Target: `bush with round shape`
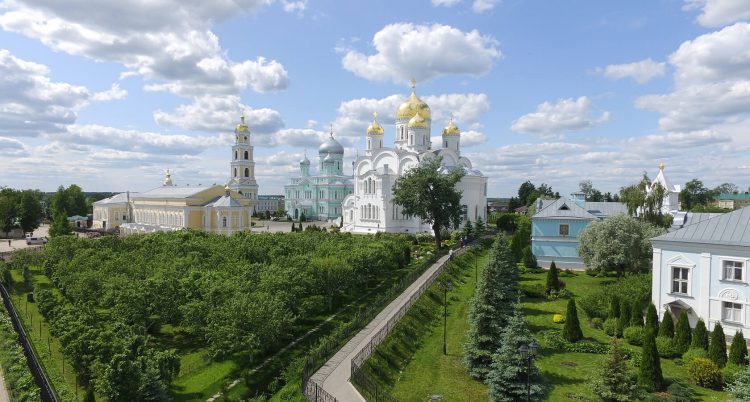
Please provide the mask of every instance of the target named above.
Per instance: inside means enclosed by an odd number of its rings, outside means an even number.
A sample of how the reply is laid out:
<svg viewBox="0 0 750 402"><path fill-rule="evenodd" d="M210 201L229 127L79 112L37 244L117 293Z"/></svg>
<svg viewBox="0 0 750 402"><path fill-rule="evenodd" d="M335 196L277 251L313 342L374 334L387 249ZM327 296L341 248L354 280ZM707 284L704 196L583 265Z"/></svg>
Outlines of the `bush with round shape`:
<svg viewBox="0 0 750 402"><path fill-rule="evenodd" d="M707 329L703 320L699 319L693 331L691 342L691 348L699 348L703 349L707 351L709 344L709 338Z"/></svg>
<svg viewBox="0 0 750 402"><path fill-rule="evenodd" d="M635 326L624 329L623 334L623 338L626 339L629 344L637 346L642 346L645 334L645 331L643 327Z"/></svg>
<svg viewBox="0 0 750 402"><path fill-rule="evenodd" d="M720 323L716 323L714 329L711 334L711 338L708 351L709 359L715 363L720 368L725 367L727 360L727 356L726 339L723 330L723 328Z"/></svg>
<svg viewBox="0 0 750 402"><path fill-rule="evenodd" d="M723 379L721 370L715 363L708 359L704 358L696 358L687 364L687 369L690 382L699 386L706 388L717 389L722 385Z"/></svg>
<svg viewBox="0 0 750 402"><path fill-rule="evenodd" d="M682 310L679 316L676 327L675 331L675 335L673 339L675 351L680 354L686 352L689 347L691 342L692 332L688 319L686 310Z"/></svg>
<svg viewBox="0 0 750 402"><path fill-rule="evenodd" d="M553 322L556 323L560 324L565 323L565 318L563 315L559 314L555 314L553 317Z"/></svg>
<svg viewBox="0 0 750 402"><path fill-rule="evenodd" d="M674 350L672 338L667 337L663 336L657 336L656 339L656 343L658 355L664 358L671 358L680 355Z"/></svg>
<svg viewBox="0 0 750 402"><path fill-rule="evenodd" d="M745 365L739 365L729 362L728 362L726 366L722 369L723 378L725 383L728 384L733 383L741 372L745 370L748 367Z"/></svg>
<svg viewBox="0 0 750 402"><path fill-rule="evenodd" d="M699 348L690 347L682 356L683 363L688 363L692 360L696 358L708 358L708 354L706 350Z"/></svg>
<svg viewBox="0 0 750 402"><path fill-rule="evenodd" d="M731 344L729 352L728 362L738 365L744 365L748 364L747 358L748 354L747 344L742 331L740 330L736 332Z"/></svg>
<svg viewBox="0 0 750 402"><path fill-rule="evenodd" d="M608 335L613 337L617 335L617 329L618 319L614 318L609 318L604 322L603 326L604 332Z"/></svg>
<svg viewBox="0 0 750 402"><path fill-rule="evenodd" d="M734 377L731 382L728 383L726 389L731 396L737 401L746 401L750 400L750 367L746 366L744 369L734 375Z"/></svg>
<svg viewBox="0 0 750 402"><path fill-rule="evenodd" d="M674 335L674 325L672 317L669 311L665 311L662 321L659 327L658 335L667 337L672 338Z"/></svg>
<svg viewBox="0 0 750 402"><path fill-rule="evenodd" d="M590 322L590 324L591 328L598 329L602 329L603 325L603 322L601 318L597 317L594 317Z"/></svg>

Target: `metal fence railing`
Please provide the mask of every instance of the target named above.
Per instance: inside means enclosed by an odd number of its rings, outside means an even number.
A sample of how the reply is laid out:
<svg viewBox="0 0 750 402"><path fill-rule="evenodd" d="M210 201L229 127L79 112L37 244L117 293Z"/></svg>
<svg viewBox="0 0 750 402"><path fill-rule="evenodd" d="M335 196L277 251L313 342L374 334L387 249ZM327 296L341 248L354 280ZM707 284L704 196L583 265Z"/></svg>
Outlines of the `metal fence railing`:
<svg viewBox="0 0 750 402"><path fill-rule="evenodd" d="M11 299L10 295L3 284L0 283L0 295L2 295L4 304L14 327L19 336L19 340L26 356L29 368L32 374L40 388L42 401L47 402L58 402L58 399L51 384L46 375L33 348L31 343L28 338Z"/></svg>

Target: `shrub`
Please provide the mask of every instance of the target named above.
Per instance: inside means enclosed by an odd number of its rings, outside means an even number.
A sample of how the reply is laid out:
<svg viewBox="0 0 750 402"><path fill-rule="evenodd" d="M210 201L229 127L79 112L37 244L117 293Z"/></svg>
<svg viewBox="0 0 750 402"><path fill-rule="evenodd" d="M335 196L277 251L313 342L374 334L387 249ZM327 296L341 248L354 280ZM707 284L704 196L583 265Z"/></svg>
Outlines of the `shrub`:
<svg viewBox="0 0 750 402"><path fill-rule="evenodd" d="M727 387L727 390L730 394L737 401L745 401L750 400L750 367L746 367L738 373L736 373L734 377Z"/></svg>
<svg viewBox="0 0 750 402"><path fill-rule="evenodd" d="M608 317L606 318L619 318L620 314L620 301L618 297L616 296L612 296L610 300L609 306Z"/></svg>
<svg viewBox="0 0 750 402"><path fill-rule="evenodd" d="M580 325L577 314L577 311L574 298L568 301L565 321L565 325L563 329L563 335L565 339L571 342L576 342L582 339L583 337L582 331Z"/></svg>
<svg viewBox="0 0 750 402"><path fill-rule="evenodd" d="M663 336L657 336L656 339L656 343L657 349L659 356L666 358L670 358L675 357L679 355L675 350L673 346L672 338L667 337Z"/></svg>
<svg viewBox="0 0 750 402"><path fill-rule="evenodd" d="M553 291L560 291L559 281L560 282L558 275L558 270L554 261L552 261L549 269L546 276L546 292L549 293Z"/></svg>
<svg viewBox="0 0 750 402"><path fill-rule="evenodd" d="M646 314L646 328L652 330L656 333L658 333L659 326L658 315L655 307L653 303L649 303Z"/></svg>
<svg viewBox="0 0 750 402"><path fill-rule="evenodd" d="M722 382L722 373L719 367L715 363L708 359L704 358L695 358L687 365L687 369L690 382L702 387L715 389L721 386Z"/></svg>
<svg viewBox="0 0 750 402"><path fill-rule="evenodd" d="M642 355L642 360L639 368L638 383L642 385L648 391L661 390L664 383L656 341L655 334L651 331L645 331L645 335L643 340Z"/></svg>
<svg viewBox="0 0 750 402"><path fill-rule="evenodd" d="M589 293L578 298L577 305L583 312L589 318L599 317L603 319L610 318L611 312L611 304L613 299L617 300L619 309L619 302L623 300L628 300L637 301L639 305L644 306L649 302L651 295L651 281L649 275L631 275L616 280L604 286L601 286ZM596 273L587 271L586 273L596 275ZM629 318L628 323L625 327L629 326Z"/></svg>
<svg viewBox="0 0 750 402"><path fill-rule="evenodd" d="M531 246L526 246L523 250L523 263L526 268L534 268L538 267L537 259L536 258L533 253L531 249Z"/></svg>
<svg viewBox="0 0 750 402"><path fill-rule="evenodd" d="M740 330L736 332L730 347L728 362L738 365L745 365L748 363L747 360L748 354L747 345L742 331Z"/></svg>
<svg viewBox="0 0 750 402"><path fill-rule="evenodd" d="M616 319L610 318L604 321L604 323L603 328L605 333L610 336L617 336L617 328L618 320Z"/></svg>
<svg viewBox="0 0 750 402"><path fill-rule="evenodd" d="M658 335L671 338L674 336L674 327L673 320L671 314L667 311L665 311L662 321L659 327Z"/></svg>
<svg viewBox="0 0 750 402"><path fill-rule="evenodd" d="M709 359L715 363L720 368L725 366L727 359L726 339L722 327L720 323L716 323L711 335L711 339L708 351Z"/></svg>
<svg viewBox="0 0 750 402"><path fill-rule="evenodd" d="M686 363L688 363L692 360L696 358L708 358L708 354L706 350L699 348L690 347L682 356L682 360Z"/></svg>
<svg viewBox="0 0 750 402"><path fill-rule="evenodd" d="M676 327L675 334L674 339L673 337L675 351L680 354L685 353L689 347L691 342L692 331L690 327L686 310L682 310L679 316Z"/></svg>
<svg viewBox="0 0 750 402"><path fill-rule="evenodd" d="M646 402L697 402L695 394L691 388L678 382L674 382L667 387L666 392L661 392L657 394L650 394L643 400Z"/></svg>
<svg viewBox="0 0 750 402"><path fill-rule="evenodd" d="M539 283L535 284L520 284L520 289L523 295L529 298L537 298L542 299L546 298L545 286Z"/></svg>
<svg viewBox="0 0 750 402"><path fill-rule="evenodd" d="M723 377L724 382L728 384L734 382L737 377L742 371L746 369L746 365L738 365L730 362L729 361L722 371Z"/></svg>
<svg viewBox="0 0 750 402"><path fill-rule="evenodd" d="M603 322L601 318L597 317L594 317L590 322L590 324L591 328L598 329L602 329L603 325Z"/></svg>
<svg viewBox="0 0 750 402"><path fill-rule="evenodd" d="M643 327L644 324L643 319L643 311L637 301L631 304L632 311L631 309L631 315L630 326L634 326Z"/></svg>
<svg viewBox="0 0 750 402"><path fill-rule="evenodd" d="M626 339L629 344L637 346L642 346L645 334L645 331L643 327L634 326L624 329L623 334L623 338Z"/></svg>
<svg viewBox="0 0 750 402"><path fill-rule="evenodd" d="M613 339L610 350L609 358L601 364L597 378L594 379L590 385L593 393L604 401L623 402L634 400L638 398L638 390L628 371L628 367L621 349L617 341Z"/></svg>
<svg viewBox="0 0 750 402"><path fill-rule="evenodd" d="M558 324L563 323L565 322L565 318L563 315L559 314L555 314L553 317L553 322Z"/></svg>
<svg viewBox="0 0 750 402"><path fill-rule="evenodd" d="M691 348L700 348L707 351L708 350L709 342L708 332L705 325L704 321L701 319L699 319L693 332L691 343Z"/></svg>

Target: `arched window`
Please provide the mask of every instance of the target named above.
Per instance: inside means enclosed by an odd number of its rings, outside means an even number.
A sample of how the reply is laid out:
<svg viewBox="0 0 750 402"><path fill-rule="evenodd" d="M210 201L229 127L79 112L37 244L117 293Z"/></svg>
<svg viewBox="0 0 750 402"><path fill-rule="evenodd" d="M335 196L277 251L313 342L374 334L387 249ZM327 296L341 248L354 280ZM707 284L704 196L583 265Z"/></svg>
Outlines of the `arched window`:
<svg viewBox="0 0 750 402"><path fill-rule="evenodd" d="M249 159L249 154L247 150L245 151L244 152L244 159L247 160Z"/></svg>
<svg viewBox="0 0 750 402"><path fill-rule="evenodd" d="M236 150L235 153L234 159L237 160L238 158L238 153Z"/></svg>
<svg viewBox="0 0 750 402"><path fill-rule="evenodd" d="M237 168L234 168L234 177L238 177L237 174Z"/></svg>
<svg viewBox="0 0 750 402"><path fill-rule="evenodd" d="M249 168L245 168L244 175L244 177L249 177Z"/></svg>

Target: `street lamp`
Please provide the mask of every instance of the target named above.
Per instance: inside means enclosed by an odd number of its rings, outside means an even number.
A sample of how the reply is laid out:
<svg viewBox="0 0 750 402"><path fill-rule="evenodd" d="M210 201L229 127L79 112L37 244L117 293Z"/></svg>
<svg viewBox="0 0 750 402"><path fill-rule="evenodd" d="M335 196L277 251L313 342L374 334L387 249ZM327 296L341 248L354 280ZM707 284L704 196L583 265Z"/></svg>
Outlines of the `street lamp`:
<svg viewBox="0 0 750 402"><path fill-rule="evenodd" d="M530 383L531 363L536 356L538 348L538 345L533 341L528 345L523 345L517 349L522 358L525 362L527 366L527 401L531 402L530 395Z"/></svg>
<svg viewBox="0 0 750 402"><path fill-rule="evenodd" d="M447 292L452 289L453 285L450 280L441 280L438 285L440 289L444 291L444 335L443 350L443 354L446 355L447 353L446 341L447 323Z"/></svg>

